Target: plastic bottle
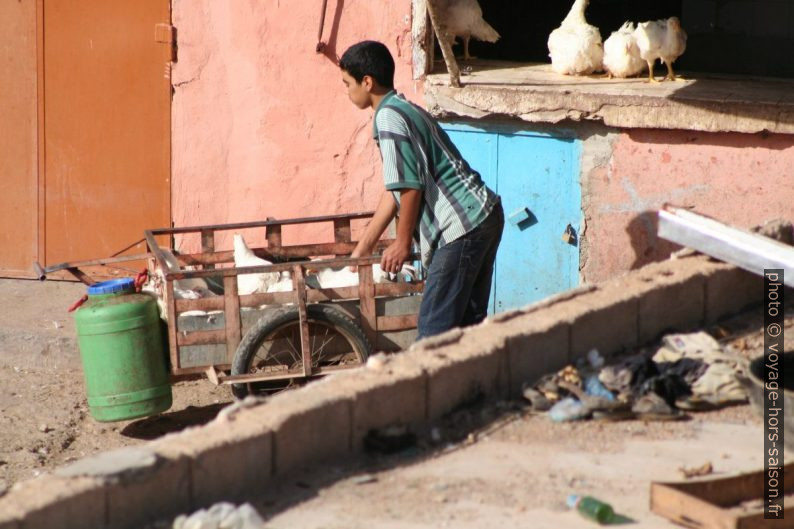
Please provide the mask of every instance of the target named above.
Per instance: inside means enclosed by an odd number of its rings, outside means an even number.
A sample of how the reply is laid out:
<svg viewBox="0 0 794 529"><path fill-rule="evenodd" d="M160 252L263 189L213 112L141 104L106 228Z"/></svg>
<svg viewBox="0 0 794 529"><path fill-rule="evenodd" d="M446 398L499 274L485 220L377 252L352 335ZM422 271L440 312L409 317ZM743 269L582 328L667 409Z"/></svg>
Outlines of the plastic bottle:
<svg viewBox="0 0 794 529"><path fill-rule="evenodd" d="M590 496L581 496L573 494L568 497L566 504L571 508L574 508L584 517L602 524L612 521L614 516L614 511L610 505Z"/></svg>

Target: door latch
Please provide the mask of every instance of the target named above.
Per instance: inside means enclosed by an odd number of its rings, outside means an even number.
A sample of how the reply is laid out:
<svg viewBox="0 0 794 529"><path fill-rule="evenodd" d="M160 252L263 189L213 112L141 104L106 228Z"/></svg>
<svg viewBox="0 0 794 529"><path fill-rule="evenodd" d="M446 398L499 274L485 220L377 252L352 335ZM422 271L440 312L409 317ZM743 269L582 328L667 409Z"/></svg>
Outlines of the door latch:
<svg viewBox="0 0 794 529"><path fill-rule="evenodd" d="M577 243L577 235L574 229L571 224L568 224L562 236L562 240L566 243L575 246Z"/></svg>

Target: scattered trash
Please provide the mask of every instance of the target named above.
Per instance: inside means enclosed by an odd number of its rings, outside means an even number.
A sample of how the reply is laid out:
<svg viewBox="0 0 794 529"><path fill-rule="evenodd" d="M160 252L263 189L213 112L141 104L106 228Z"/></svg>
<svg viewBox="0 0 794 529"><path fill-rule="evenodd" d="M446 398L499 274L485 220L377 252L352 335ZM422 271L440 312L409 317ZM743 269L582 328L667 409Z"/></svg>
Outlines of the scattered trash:
<svg viewBox="0 0 794 529"><path fill-rule="evenodd" d="M590 413L585 408L582 402L572 397L566 397L555 404L548 412L549 416L553 421L558 422L572 421L581 419L587 416Z"/></svg>
<svg viewBox="0 0 794 529"><path fill-rule="evenodd" d="M207 509L202 509L189 516L181 515L174 520L172 529L265 529L265 523L256 510L248 502L237 507L230 503L218 503Z"/></svg>
<svg viewBox="0 0 794 529"><path fill-rule="evenodd" d="M379 370L383 368L387 362L386 354L380 353L375 355L371 356L367 359L366 366L368 369Z"/></svg>
<svg viewBox="0 0 794 529"><path fill-rule="evenodd" d="M371 474L366 474L353 478L352 482L356 485L360 485L372 483L379 481L377 477Z"/></svg>
<svg viewBox="0 0 794 529"><path fill-rule="evenodd" d="M736 373L740 369L739 360L731 350L727 350L708 333L702 331L694 333L666 335L652 357L647 353L639 353L619 360L608 366L597 349L593 349L574 366L569 364L558 372L546 375L532 385L525 385L522 389L523 395L535 411L548 411L551 419L555 421L579 420L590 417L603 420L621 420L630 418L636 414L641 420L675 420L687 417L681 410L693 411L704 410L747 401L747 393Z"/></svg>
<svg viewBox="0 0 794 529"><path fill-rule="evenodd" d="M581 381L581 377L576 367L572 365L568 365L558 372L558 375L562 381L568 382L574 384L579 384Z"/></svg>
<svg viewBox="0 0 794 529"><path fill-rule="evenodd" d="M39 425L38 430L43 433L47 433L48 432L52 430L48 427L48 425L43 423Z"/></svg>
<svg viewBox="0 0 794 529"><path fill-rule="evenodd" d="M434 427L431 429L430 436L431 440L435 443L439 443L441 442L443 438L440 430L438 427Z"/></svg>
<svg viewBox="0 0 794 529"><path fill-rule="evenodd" d="M677 420L685 418L685 415L679 410L672 407L660 396L657 393L649 392L636 401L632 408L632 412L634 412L638 419L645 420Z"/></svg>
<svg viewBox="0 0 794 529"><path fill-rule="evenodd" d="M702 465L698 467L679 467L678 470L682 473L685 478L689 478L703 476L708 475L713 473L713 467L712 462L708 461Z"/></svg>
<svg viewBox="0 0 794 529"><path fill-rule="evenodd" d="M566 503L569 508L575 509L584 517L602 524L608 523L614 519L614 510L610 505L595 498L590 496L581 496L573 494L568 496Z"/></svg>
<svg viewBox="0 0 794 529"><path fill-rule="evenodd" d="M550 409L552 405L543 393L530 387L525 386L522 392L523 396L530 404L533 410L542 412Z"/></svg>
<svg viewBox="0 0 794 529"><path fill-rule="evenodd" d="M366 451L371 452L385 454L391 454L399 452L408 448L416 444L416 436L408 430L407 426L399 425L395 425L384 428L370 430L364 438L364 447Z"/></svg>
<svg viewBox="0 0 794 529"><path fill-rule="evenodd" d="M609 401L614 401L615 397L600 381L596 375L591 375L586 379L584 391L589 395L603 398Z"/></svg>
<svg viewBox="0 0 794 529"><path fill-rule="evenodd" d="M600 369L604 366L605 360L600 354L598 350L594 348L590 350L587 354L587 359L589 363L591 368L596 370Z"/></svg>

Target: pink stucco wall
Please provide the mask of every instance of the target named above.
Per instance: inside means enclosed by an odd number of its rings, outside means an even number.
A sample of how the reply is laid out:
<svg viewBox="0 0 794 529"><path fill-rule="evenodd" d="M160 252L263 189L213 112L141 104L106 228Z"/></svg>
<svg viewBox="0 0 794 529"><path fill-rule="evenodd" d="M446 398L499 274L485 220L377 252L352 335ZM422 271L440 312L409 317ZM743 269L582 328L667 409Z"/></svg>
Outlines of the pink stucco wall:
<svg viewBox="0 0 794 529"><path fill-rule="evenodd" d="M582 260L584 281L594 282L667 256L674 246L656 237L655 211L666 202L677 206L692 207L695 211L736 226L748 228L776 218L794 220L794 136L727 133L723 134L660 130L634 130L617 134L604 164L594 168L586 178L585 216L587 228L588 249Z"/></svg>
<svg viewBox="0 0 794 529"><path fill-rule="evenodd" d="M176 226L261 220L266 217L291 218L374 209L381 190L379 155L371 138L372 112L358 110L348 101L335 60L350 45L364 39L382 40L391 50L397 64L396 88L414 100L421 101L420 85L411 80L411 0L329 0L323 41L329 42L324 54L315 53L322 1L316 0L284 0L219 2L211 0L173 0L173 15L178 41L178 59L172 73L174 93L172 112L172 216ZM325 234L304 233L292 235L285 233L285 243L316 238ZM261 234L250 237L252 243L263 243ZM183 250L196 244L186 241Z"/></svg>

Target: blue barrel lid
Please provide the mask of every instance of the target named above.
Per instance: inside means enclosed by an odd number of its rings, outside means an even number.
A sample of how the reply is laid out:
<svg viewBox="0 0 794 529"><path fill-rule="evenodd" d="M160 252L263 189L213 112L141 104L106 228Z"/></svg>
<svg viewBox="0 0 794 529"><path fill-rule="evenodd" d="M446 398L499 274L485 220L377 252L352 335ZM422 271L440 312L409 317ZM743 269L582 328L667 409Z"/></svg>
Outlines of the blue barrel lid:
<svg viewBox="0 0 794 529"><path fill-rule="evenodd" d="M118 278L94 284L88 287L88 295L97 295L117 293L134 289L134 278Z"/></svg>

